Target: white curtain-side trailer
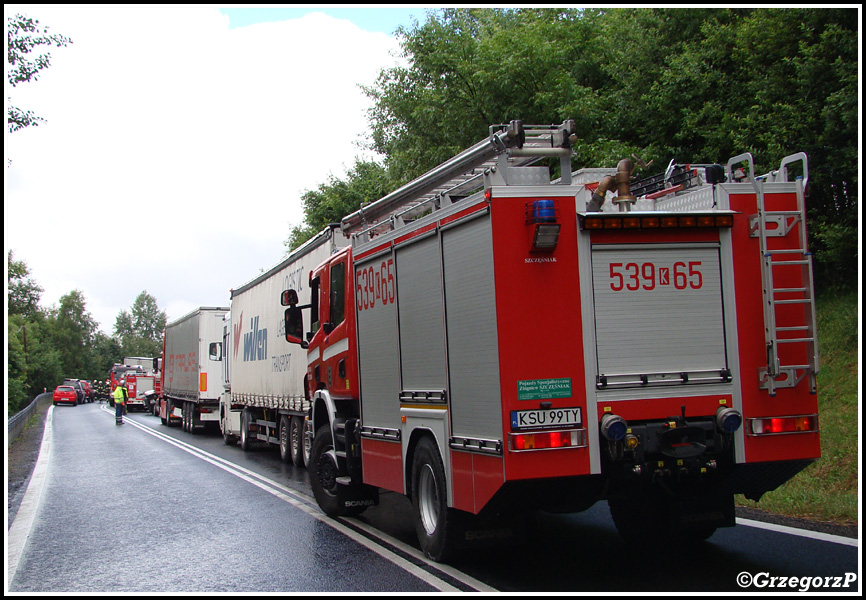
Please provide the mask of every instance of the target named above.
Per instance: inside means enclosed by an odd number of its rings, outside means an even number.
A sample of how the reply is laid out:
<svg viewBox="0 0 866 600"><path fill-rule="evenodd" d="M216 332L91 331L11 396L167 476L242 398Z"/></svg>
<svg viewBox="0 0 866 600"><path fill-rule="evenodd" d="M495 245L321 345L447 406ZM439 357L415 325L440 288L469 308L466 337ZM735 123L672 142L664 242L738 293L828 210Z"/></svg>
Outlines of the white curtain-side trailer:
<svg viewBox="0 0 866 600"><path fill-rule="evenodd" d="M238 440L245 451L251 444L264 442L279 445L281 458L298 466L304 465L310 448L303 434L309 409L309 392L306 388L307 353L299 345L286 344L283 311L276 300L283 290L295 289L302 304L309 305L311 300L310 273L335 252L349 243L338 225L332 225L298 248L278 264L258 277L231 292L231 312L223 326L223 365L228 384L221 400L220 415L221 430L227 444L234 445Z"/></svg>
<svg viewBox="0 0 866 600"><path fill-rule="evenodd" d="M222 370L218 362L209 359L210 344L222 340L223 317L229 309L221 307L200 307L166 326L163 343L162 395L160 399L159 415L164 425L170 425L177 421L181 422L184 430L192 433L210 423L217 424L220 396L224 388Z"/></svg>

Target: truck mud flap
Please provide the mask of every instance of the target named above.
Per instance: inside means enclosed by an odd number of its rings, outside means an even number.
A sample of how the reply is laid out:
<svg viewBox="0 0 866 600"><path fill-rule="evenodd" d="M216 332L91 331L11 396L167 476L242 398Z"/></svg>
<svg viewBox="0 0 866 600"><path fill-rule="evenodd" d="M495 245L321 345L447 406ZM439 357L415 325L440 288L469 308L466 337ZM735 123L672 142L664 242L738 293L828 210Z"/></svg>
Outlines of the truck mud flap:
<svg viewBox="0 0 866 600"><path fill-rule="evenodd" d="M350 484L348 485L340 485L340 498L344 507L352 510L362 509L379 505L379 488L367 485ZM344 483L339 478L338 484Z"/></svg>

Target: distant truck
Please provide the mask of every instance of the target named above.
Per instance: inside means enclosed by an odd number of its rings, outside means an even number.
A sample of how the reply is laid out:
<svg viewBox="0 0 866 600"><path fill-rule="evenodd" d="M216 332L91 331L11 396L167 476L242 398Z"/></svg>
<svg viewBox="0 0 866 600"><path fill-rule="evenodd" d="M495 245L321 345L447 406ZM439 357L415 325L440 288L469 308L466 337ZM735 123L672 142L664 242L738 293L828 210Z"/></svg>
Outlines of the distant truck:
<svg viewBox="0 0 866 600"><path fill-rule="evenodd" d="M221 343L223 333L223 319L229 308L201 307L167 325L164 334L159 406L159 416L165 425L181 422L184 430L192 433L210 423L218 424L220 395L223 391L223 379L222 370L219 363L208 359L208 348L211 343Z"/></svg>
<svg viewBox="0 0 866 600"><path fill-rule="evenodd" d="M123 382L128 392L127 410L146 410L147 406L145 402L144 393L153 388L153 377L148 375L145 369L141 365L118 364L116 363L109 372L110 391L113 393L119 382Z"/></svg>

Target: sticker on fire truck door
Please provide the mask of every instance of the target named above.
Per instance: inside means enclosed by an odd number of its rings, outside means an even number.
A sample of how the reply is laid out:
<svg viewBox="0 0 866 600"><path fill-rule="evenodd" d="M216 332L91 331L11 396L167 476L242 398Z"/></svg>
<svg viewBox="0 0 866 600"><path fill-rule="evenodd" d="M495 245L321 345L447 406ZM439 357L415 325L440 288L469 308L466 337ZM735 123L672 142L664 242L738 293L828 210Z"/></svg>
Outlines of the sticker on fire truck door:
<svg viewBox="0 0 866 600"><path fill-rule="evenodd" d="M524 380L518 381L518 400L530 400L564 398L568 398L572 397L571 378L558 378L556 379Z"/></svg>
<svg viewBox="0 0 866 600"><path fill-rule="evenodd" d="M540 429L582 426L581 411L580 407L573 407L571 408L530 410L511 411L511 424L512 430L530 429Z"/></svg>

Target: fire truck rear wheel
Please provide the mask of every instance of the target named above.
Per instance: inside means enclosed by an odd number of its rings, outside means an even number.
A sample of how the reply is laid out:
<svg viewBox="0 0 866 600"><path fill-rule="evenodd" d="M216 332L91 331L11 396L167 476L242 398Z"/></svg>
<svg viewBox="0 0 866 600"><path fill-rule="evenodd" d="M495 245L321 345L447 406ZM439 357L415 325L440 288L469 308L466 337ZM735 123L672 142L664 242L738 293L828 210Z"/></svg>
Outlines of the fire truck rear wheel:
<svg viewBox="0 0 866 600"><path fill-rule="evenodd" d="M444 466L435 443L430 437L426 436L420 439L414 454L412 472L412 499L416 522L416 531L422 550L431 559L440 562L444 562L455 556L457 552L464 521L462 513L447 506L447 493Z"/></svg>
<svg viewBox="0 0 866 600"><path fill-rule="evenodd" d="M608 502L612 518L621 537L631 543L653 543L657 545L672 545L705 541L715 533L717 526L711 523L687 526L673 518L671 503L659 494L635 494L628 497L611 498Z"/></svg>
<svg viewBox="0 0 866 600"><path fill-rule="evenodd" d="M365 510L367 506L358 506L346 507L344 502L348 491L345 485L337 483L337 479L340 475L330 425L324 425L318 429L313 441L308 469L310 473L310 484L317 502L321 509L330 517L353 516L359 514Z"/></svg>

